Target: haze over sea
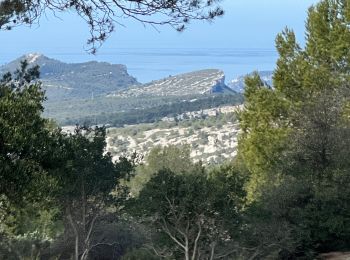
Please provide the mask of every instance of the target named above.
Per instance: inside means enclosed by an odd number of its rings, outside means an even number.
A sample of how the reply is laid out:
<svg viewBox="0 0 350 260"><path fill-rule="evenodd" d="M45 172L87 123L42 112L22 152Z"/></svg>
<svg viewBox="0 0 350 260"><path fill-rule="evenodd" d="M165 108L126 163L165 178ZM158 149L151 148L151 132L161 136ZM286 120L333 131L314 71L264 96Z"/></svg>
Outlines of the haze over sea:
<svg viewBox="0 0 350 260"><path fill-rule="evenodd" d="M85 51L90 48L85 43L90 36L88 28L85 22L72 12L59 14L48 13L36 24L31 27L19 27L9 31L0 31L1 48L0 53L0 64L10 61L26 53L38 52L50 57L66 62L79 62L93 60L124 64L128 67L129 73L134 76L142 83L176 74L207 68L215 68L224 70L227 81L255 70L273 70L277 56L274 48L276 35L286 27L293 29L299 42L303 47L305 32L305 21L308 8L318 0L271 0L267 1L255 0L224 0L220 3L225 11L225 15L211 23L192 21L184 32L180 33L166 26L156 28L142 24L131 19L124 19L118 20L124 26L117 26L115 31L99 49L96 55L90 55Z"/></svg>
<svg viewBox="0 0 350 260"><path fill-rule="evenodd" d="M122 64L127 66L129 74L137 78L139 82L144 83L170 76L202 69L214 68L224 70L226 77L226 81L230 81L238 76L247 74L253 71L273 70L278 56L275 50L271 49L262 49L214 48L199 49L185 48L153 48L144 49L130 48L121 48L117 49L110 49L102 51L96 56L88 56L84 53L56 52L58 53L42 53L46 56L69 63L83 62L91 60L106 61L106 62ZM2 63L10 62L13 55L9 54L2 58Z"/></svg>

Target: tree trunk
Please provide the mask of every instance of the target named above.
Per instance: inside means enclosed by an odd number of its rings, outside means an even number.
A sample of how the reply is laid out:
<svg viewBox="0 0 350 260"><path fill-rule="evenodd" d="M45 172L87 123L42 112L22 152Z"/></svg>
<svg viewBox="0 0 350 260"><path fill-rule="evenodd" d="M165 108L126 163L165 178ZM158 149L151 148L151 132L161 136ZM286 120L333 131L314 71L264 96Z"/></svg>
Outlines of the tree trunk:
<svg viewBox="0 0 350 260"><path fill-rule="evenodd" d="M198 224L198 232L194 243L193 250L192 258L190 259L194 260L196 259L196 255L198 250L198 242L201 236L202 229L201 226L200 221Z"/></svg>
<svg viewBox="0 0 350 260"><path fill-rule="evenodd" d="M91 249L90 246L91 240L91 236L94 228L95 222L98 217L98 215L96 214L91 221L90 226L85 238L84 245L84 252L81 258L81 260L84 260L88 258L89 253Z"/></svg>
<svg viewBox="0 0 350 260"><path fill-rule="evenodd" d="M86 207L86 198L85 191L84 178L81 183L82 201L82 237L83 247L82 249L84 252L81 258L83 260L85 257L86 252L88 248L88 246L86 243Z"/></svg>
<svg viewBox="0 0 350 260"><path fill-rule="evenodd" d="M210 246L211 248L211 253L210 260L214 260L215 251L216 243L214 242L210 244L212 245Z"/></svg>
<svg viewBox="0 0 350 260"><path fill-rule="evenodd" d="M72 216L70 212L70 210L68 207L67 211L68 211L67 213L68 219L73 230L75 238L75 254L74 258L75 260L79 260L79 234L76 226L73 220Z"/></svg>
<svg viewBox="0 0 350 260"><path fill-rule="evenodd" d="M185 249L184 247L185 251L185 258L186 260L190 260L189 244L188 238L189 237L185 237Z"/></svg>
<svg viewBox="0 0 350 260"><path fill-rule="evenodd" d="M75 235L75 260L79 260L79 236L77 235Z"/></svg>
<svg viewBox="0 0 350 260"><path fill-rule="evenodd" d="M190 254L188 248L186 248L185 251L185 258L186 260L190 260Z"/></svg>

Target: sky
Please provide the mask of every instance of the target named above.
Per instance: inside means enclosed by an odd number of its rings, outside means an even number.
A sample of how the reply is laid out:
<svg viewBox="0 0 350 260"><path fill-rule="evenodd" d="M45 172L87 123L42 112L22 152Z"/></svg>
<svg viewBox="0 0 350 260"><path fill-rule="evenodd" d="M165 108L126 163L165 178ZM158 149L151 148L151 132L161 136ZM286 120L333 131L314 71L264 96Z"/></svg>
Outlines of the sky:
<svg viewBox="0 0 350 260"><path fill-rule="evenodd" d="M221 4L226 14L211 23L204 21L192 21L186 30L180 33L167 26L158 26L156 30L150 26L146 27L139 23L130 19L125 19L120 21L124 26L117 26L115 31L99 49L96 55L92 55L87 52L88 47L85 42L89 37L89 28L82 19L73 13L65 13L43 16L39 23L30 27L20 26L10 31L0 31L0 65L11 61L27 53L39 53L69 63L74 63L94 60L126 65L129 73L142 83L174 75L202 69L214 68L222 70L225 74L227 81L254 71L270 71L274 69L278 56L275 50L275 36L287 27L293 29L300 44L304 45L305 23L307 15L307 9L318 0L222 0Z"/></svg>
<svg viewBox="0 0 350 260"><path fill-rule="evenodd" d="M175 48L192 48L196 49L211 48L244 48L273 49L275 36L287 26L294 29L301 44L304 38L304 24L308 7L318 1L312 0L223 0L222 5L225 11L224 17L216 19L213 23L198 21L193 21L185 32L179 33L166 26L158 27L158 31L149 26L145 27L139 23L126 19L122 21L125 27L117 27L115 31L100 49L96 57L106 52L126 48L146 49ZM78 54L85 59L96 59L86 52L86 41L89 35L87 25L73 13L58 14L58 18L48 14L40 19L40 24L31 27L21 26L9 31L0 31L0 63L4 63L25 53L37 52L49 55L54 55L65 53Z"/></svg>

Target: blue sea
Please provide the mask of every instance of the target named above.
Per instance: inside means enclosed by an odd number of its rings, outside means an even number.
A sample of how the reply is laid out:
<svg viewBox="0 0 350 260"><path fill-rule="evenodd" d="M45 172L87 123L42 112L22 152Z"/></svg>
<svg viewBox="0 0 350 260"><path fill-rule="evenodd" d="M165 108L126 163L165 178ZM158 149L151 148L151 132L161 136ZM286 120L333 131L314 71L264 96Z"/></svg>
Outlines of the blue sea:
<svg viewBox="0 0 350 260"><path fill-rule="evenodd" d="M117 49L100 50L97 55L89 55L83 52L79 53L62 52L42 53L46 56L70 63L83 62L91 60L104 61L114 63L123 64L127 66L129 74L137 78L139 82L144 83L170 76L202 69L220 69L224 71L226 76L226 81L230 81L238 76L247 74L256 70L260 71L273 70L278 56L274 49L229 49L231 48L223 49L195 49L191 48L171 49L129 49L121 48ZM10 57L10 53L4 57L6 62L18 57Z"/></svg>

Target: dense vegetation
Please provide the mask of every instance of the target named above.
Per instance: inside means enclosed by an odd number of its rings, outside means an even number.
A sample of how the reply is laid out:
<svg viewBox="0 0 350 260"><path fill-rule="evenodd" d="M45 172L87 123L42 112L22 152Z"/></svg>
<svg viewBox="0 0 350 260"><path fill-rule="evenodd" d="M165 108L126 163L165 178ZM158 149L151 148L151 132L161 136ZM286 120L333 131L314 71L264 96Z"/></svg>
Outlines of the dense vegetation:
<svg viewBox="0 0 350 260"><path fill-rule="evenodd" d="M281 236L276 240L285 251L295 256L311 258L314 252L349 249L349 201L348 197L349 175L350 116L349 112L350 32L349 1L322 1L314 7L310 8L306 27L307 31L306 44L304 49L297 44L294 33L288 29L277 36L276 43L279 57L274 75L273 89L264 87L257 76L246 79L246 109L240 116L242 133L239 149L240 155L250 174L250 179L247 184L248 202L253 208L255 207L265 214L264 224L281 228Z"/></svg>
<svg viewBox="0 0 350 260"><path fill-rule="evenodd" d="M276 44L280 56L273 79L273 88L265 85L257 74L246 79L245 108L239 115L241 130L238 155L232 162L210 169L190 160L190 148L172 147L156 148L147 156L145 164L139 164L137 154L129 160L122 158L114 163L109 153L105 153L105 128L77 127L74 134L65 134L52 122L41 117L44 96L37 78L38 68L28 69L25 61L13 75L7 73L0 83L0 196L1 200L0 255L2 259L203 259L313 259L320 253L335 250L350 250L350 105L349 101L350 59L350 5L348 0L324 0L308 11L306 48L299 47L292 31L287 29L277 37Z"/></svg>
<svg viewBox="0 0 350 260"><path fill-rule="evenodd" d="M220 94L216 95L211 95L202 97L188 101L177 98L172 102L156 106L152 106L147 108L130 109L129 111L116 113L105 113L93 116L82 117L82 118L67 119L63 124L68 125L73 125L76 123L92 125L97 124L105 124L118 127L130 124L151 123L159 121L165 117L175 117L186 112L197 111L210 108L214 108L223 105L237 105L241 104L243 99L241 95L237 94Z"/></svg>

